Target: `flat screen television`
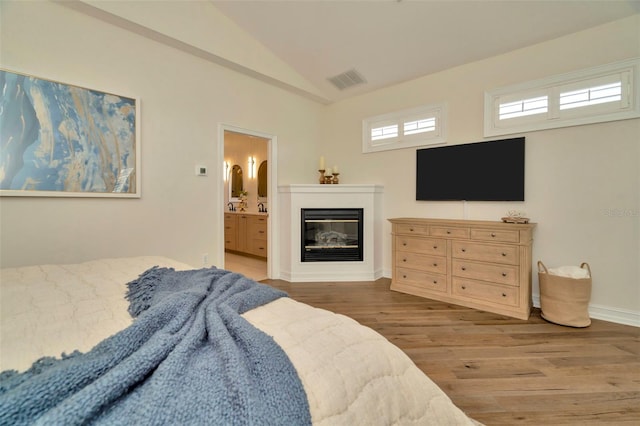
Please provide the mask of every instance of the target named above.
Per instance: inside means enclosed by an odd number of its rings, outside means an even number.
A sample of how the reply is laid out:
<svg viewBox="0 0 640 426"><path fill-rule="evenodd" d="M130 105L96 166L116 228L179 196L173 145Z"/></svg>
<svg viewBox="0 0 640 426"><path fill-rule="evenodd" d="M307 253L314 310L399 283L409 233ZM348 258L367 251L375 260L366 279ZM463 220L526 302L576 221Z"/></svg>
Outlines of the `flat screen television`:
<svg viewBox="0 0 640 426"><path fill-rule="evenodd" d="M525 137L421 149L417 150L416 187L416 200L427 200L440 201L453 200L476 201L524 201L524 192L525 170L524 164L525 152Z"/></svg>

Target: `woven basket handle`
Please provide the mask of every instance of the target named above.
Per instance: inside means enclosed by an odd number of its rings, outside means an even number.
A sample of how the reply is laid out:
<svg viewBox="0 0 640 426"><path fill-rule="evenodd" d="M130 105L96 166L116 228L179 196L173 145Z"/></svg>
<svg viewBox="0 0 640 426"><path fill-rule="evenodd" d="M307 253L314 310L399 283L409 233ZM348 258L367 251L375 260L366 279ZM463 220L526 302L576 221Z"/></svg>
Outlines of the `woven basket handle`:
<svg viewBox="0 0 640 426"><path fill-rule="evenodd" d="M543 261L538 261L538 271L541 272L548 273L548 271L546 267L542 262Z"/></svg>
<svg viewBox="0 0 640 426"><path fill-rule="evenodd" d="M591 271L589 265L585 262L584 261L581 265L581 268L585 269L585 265L589 273L589 277L591 277Z"/></svg>

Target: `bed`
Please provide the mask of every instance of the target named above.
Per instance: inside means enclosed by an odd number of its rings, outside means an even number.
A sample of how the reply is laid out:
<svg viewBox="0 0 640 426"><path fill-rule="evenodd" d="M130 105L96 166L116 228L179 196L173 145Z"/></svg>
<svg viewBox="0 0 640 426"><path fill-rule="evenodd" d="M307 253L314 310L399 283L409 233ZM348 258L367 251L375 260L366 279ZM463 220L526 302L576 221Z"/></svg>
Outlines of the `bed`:
<svg viewBox="0 0 640 426"><path fill-rule="evenodd" d="M318 425L390 424L441 425L479 424L462 412L402 351L376 332L347 317L300 303L287 297L277 297L270 301L241 313L241 317L263 334L270 336L283 351L292 365L303 388L311 424ZM0 371L10 370L25 371L39 358L71 353L76 350L82 353L92 352L98 343L111 339L142 320L142 315L134 320L129 312L131 300L127 300L127 285L155 267L179 271L191 271L191 266L163 257L137 257L104 259L69 265L44 265L2 269L0 273ZM276 414L275 419L262 418L261 424L283 424ZM220 423L214 419L202 420L189 423ZM238 275L224 271L227 277Z"/></svg>

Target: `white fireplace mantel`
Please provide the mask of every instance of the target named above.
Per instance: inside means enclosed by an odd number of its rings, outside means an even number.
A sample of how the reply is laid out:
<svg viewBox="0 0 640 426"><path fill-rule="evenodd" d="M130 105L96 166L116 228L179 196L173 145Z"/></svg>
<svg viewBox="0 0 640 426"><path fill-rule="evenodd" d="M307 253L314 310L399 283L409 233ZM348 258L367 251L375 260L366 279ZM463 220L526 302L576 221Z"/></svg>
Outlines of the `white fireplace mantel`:
<svg viewBox="0 0 640 426"><path fill-rule="evenodd" d="M382 202L383 186L372 184L292 184L278 186L280 209L280 278L292 282L343 281L372 281L382 277L382 231L384 227L382 212ZM364 240L363 261L311 262L301 262L301 212L302 208L360 208L364 209L363 220L363 236Z"/></svg>

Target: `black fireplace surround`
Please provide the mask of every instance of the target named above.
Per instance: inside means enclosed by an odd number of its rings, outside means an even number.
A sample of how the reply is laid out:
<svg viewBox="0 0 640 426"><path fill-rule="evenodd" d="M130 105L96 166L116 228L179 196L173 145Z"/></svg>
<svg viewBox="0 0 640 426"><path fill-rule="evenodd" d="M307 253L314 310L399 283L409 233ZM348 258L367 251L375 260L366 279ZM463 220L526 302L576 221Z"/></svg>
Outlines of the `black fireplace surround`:
<svg viewBox="0 0 640 426"><path fill-rule="evenodd" d="M301 262L363 261L363 208L358 208L303 208L301 212Z"/></svg>

